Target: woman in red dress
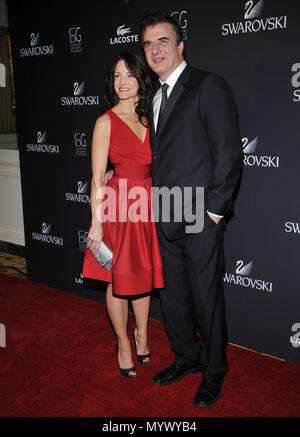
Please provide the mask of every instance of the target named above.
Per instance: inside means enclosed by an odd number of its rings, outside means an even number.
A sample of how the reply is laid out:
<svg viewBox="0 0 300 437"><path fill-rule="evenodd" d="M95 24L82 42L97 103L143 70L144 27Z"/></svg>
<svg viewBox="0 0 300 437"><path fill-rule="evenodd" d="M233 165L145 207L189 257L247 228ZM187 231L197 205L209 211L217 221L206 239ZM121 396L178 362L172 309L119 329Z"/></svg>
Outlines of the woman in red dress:
<svg viewBox="0 0 300 437"><path fill-rule="evenodd" d="M164 283L161 259L155 226L151 213L151 153L147 123L147 114L151 90L151 81L148 67L133 53L123 53L113 65L107 77L106 99L111 108L97 119L93 133L92 153L91 210L92 217L87 239L82 272L83 276L108 282L106 297L108 313L117 337L117 353L120 373L129 378L136 378L136 370L133 362L127 328L128 316L128 299L131 301L136 324L133 335L136 345L136 352L139 363L150 365L150 356L147 340L147 331L151 292L153 288L164 288ZM109 271L99 265L91 251L97 252L102 239L113 252L112 269ZM108 156L114 167L113 177L104 185Z"/></svg>

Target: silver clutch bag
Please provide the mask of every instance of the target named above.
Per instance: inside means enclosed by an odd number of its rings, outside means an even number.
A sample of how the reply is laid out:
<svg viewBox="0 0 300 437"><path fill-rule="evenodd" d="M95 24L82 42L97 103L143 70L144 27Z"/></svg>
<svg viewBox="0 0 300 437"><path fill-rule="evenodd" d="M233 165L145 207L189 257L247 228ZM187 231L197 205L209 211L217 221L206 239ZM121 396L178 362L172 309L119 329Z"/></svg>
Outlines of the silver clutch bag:
<svg viewBox="0 0 300 437"><path fill-rule="evenodd" d="M111 270L112 266L113 253L111 249L102 241L101 241L99 249L96 253L91 250L92 253L102 268L103 267L107 269L107 270Z"/></svg>

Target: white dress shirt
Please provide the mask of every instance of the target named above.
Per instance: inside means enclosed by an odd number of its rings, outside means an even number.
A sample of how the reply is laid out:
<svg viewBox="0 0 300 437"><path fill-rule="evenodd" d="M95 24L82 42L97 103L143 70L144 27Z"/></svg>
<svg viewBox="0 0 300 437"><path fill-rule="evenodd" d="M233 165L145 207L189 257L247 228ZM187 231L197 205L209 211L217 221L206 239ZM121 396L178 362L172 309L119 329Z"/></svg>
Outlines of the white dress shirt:
<svg viewBox="0 0 300 437"><path fill-rule="evenodd" d="M184 60L169 76L165 82L163 82L159 79L161 86L165 83L169 84L168 85L167 94L168 99L179 77L187 65L187 64ZM155 129L156 131L158 120L159 112L161 104L162 96L162 91L161 87L160 87L155 95L153 99L153 109L154 123ZM222 218L224 216L222 216L206 211L218 218Z"/></svg>
<svg viewBox="0 0 300 437"><path fill-rule="evenodd" d="M164 83L160 80L159 80L162 86L165 82L166 83L168 84L167 95L169 99L170 94L176 83L180 75L187 65L187 64L184 60L170 75ZM162 92L161 87L160 87L155 95L153 99L153 107L154 121L155 131L157 127L159 111L161 103L162 97Z"/></svg>

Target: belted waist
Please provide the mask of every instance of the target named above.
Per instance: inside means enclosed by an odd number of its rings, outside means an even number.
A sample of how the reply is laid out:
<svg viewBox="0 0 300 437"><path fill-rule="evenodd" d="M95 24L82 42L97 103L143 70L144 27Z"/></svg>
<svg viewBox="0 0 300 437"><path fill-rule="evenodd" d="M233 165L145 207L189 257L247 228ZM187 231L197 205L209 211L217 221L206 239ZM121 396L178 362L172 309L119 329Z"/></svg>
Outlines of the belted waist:
<svg viewBox="0 0 300 437"><path fill-rule="evenodd" d="M138 178L147 178L151 177L151 164L114 164L114 176L121 178L133 178L131 179Z"/></svg>

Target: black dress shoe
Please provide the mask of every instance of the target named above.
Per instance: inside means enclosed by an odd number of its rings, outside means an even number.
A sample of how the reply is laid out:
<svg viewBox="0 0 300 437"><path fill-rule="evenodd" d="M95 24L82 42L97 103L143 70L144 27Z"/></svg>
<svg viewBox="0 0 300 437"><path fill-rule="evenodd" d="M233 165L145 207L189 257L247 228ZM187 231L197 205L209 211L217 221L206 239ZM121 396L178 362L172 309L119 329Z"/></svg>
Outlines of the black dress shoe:
<svg viewBox="0 0 300 437"><path fill-rule="evenodd" d="M179 361L175 360L173 364L168 368L160 372L151 378L152 383L156 385L161 386L171 384L179 381L185 376L192 373L194 374L201 372L200 368L196 367L189 367L185 366Z"/></svg>
<svg viewBox="0 0 300 437"><path fill-rule="evenodd" d="M214 403L220 398L221 394L221 390L224 379L224 377L219 377L215 376L217 377L203 378L203 379L196 393L194 400L194 405L199 407L204 408L208 407Z"/></svg>

